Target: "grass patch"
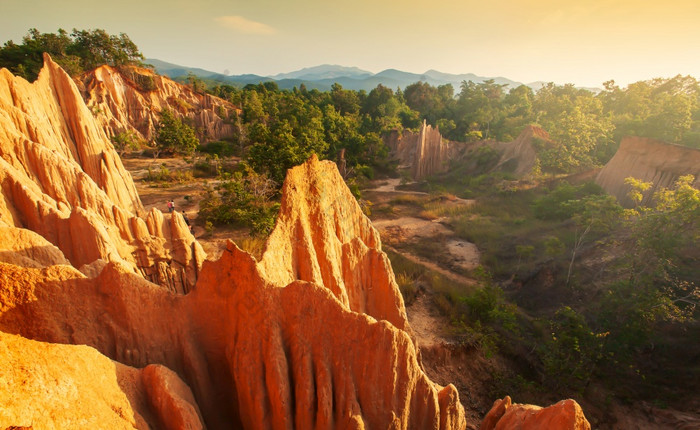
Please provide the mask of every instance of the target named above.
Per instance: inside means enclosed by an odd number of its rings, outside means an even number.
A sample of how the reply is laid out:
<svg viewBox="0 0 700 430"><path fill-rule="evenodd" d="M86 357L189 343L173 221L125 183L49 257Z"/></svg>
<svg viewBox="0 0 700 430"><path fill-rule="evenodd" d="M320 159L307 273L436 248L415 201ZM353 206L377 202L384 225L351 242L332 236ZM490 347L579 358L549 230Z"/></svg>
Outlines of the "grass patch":
<svg viewBox="0 0 700 430"><path fill-rule="evenodd" d="M163 186L173 183L185 183L194 180L194 177L191 171L178 171L172 172L162 163L157 170L149 166L148 172L144 178L144 181Z"/></svg>
<svg viewBox="0 0 700 430"><path fill-rule="evenodd" d="M399 205L423 207L424 202L430 197L410 194L403 194L398 196L391 199L387 204L394 206Z"/></svg>
<svg viewBox="0 0 700 430"><path fill-rule="evenodd" d="M244 237L238 244L241 249L249 253L255 257L259 261L262 257L267 237L255 236L251 236L247 237Z"/></svg>

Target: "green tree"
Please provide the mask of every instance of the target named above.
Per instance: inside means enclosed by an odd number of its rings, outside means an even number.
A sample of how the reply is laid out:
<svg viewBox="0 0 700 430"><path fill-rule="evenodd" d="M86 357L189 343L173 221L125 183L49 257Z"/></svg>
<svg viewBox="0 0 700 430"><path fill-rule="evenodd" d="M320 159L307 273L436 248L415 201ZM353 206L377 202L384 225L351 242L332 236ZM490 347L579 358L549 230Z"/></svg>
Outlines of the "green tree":
<svg viewBox="0 0 700 430"><path fill-rule="evenodd" d="M121 66L141 63L144 58L134 43L123 33L118 36L111 36L101 29L93 30L75 30L69 35L64 29L59 29L56 34L52 33L42 33L33 27L23 39L21 44L17 44L10 40L0 49L0 67L8 68L12 72L29 80L35 80L43 64L43 53L48 53L52 59L71 75L75 76L103 64L108 64L114 66Z"/></svg>
<svg viewBox="0 0 700 430"><path fill-rule="evenodd" d="M215 225L235 225L249 227L254 234L268 235L273 228L279 208L279 203L272 200L278 185L273 181L264 175L258 174L244 163L241 169L228 177L222 177L220 183L213 189L208 187L200 204L199 214L205 222Z"/></svg>
<svg viewBox="0 0 700 430"><path fill-rule="evenodd" d="M137 137L136 133L132 130L126 130L116 134L111 140L115 148L118 152L121 157L126 153L139 149L144 143L141 139Z"/></svg>
<svg viewBox="0 0 700 430"><path fill-rule="evenodd" d="M591 195L579 200L573 200L565 203L562 205L572 208L576 225L576 229L572 248L571 257L567 273L566 286L570 285L571 278L573 271L574 262L583 245L587 242L589 235L597 233L599 235L609 233L621 220L621 216L624 212L622 208L614 197L609 195Z"/></svg>
<svg viewBox="0 0 700 430"><path fill-rule="evenodd" d="M184 123L181 119L177 117L168 109L164 109L160 115L160 121L157 127L155 141L157 149L156 157L160 151L183 154L189 154L193 153L200 143L196 136L194 129L190 126Z"/></svg>

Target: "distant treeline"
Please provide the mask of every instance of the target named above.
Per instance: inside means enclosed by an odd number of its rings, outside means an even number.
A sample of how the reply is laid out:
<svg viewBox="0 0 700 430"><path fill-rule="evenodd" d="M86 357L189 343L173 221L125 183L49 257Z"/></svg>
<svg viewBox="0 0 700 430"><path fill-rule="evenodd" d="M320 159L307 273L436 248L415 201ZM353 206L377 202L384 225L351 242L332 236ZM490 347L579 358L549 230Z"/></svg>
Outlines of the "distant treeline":
<svg viewBox="0 0 700 430"><path fill-rule="evenodd" d="M509 90L489 80L482 83L463 82L457 95L450 84L435 87L423 82L418 82L396 91L381 85L369 92L346 90L336 83L330 92L306 89L280 90L274 82L249 85L241 89L228 85L219 85L209 88L208 92L231 101L242 109L242 132L240 137L244 145L264 145L267 151L277 152L294 144L333 157L342 147L352 162L365 165L376 162L376 157L385 153L379 138L383 132L398 129L416 129L425 119L449 139L464 142L485 139L511 141L529 124L539 125L550 134L552 142L537 142L541 170L552 172L570 172L603 165L612 157L622 136L635 135L655 138L700 149L700 87L697 80L691 77L678 77L638 82L621 89L613 81L605 82L605 89L598 93L568 85L560 86L549 83L536 92L524 85ZM194 87L204 88L203 83L191 75L188 82ZM274 160L264 157L264 164Z"/></svg>

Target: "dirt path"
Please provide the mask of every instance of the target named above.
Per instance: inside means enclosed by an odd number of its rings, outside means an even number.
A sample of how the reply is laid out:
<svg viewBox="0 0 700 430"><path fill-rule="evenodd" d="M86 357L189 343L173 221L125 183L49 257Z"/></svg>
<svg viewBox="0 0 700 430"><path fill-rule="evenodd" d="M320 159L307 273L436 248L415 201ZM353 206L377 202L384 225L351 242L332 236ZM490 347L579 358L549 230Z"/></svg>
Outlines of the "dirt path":
<svg viewBox="0 0 700 430"><path fill-rule="evenodd" d="M439 273L456 282L466 285L474 285L478 282L475 279L460 275L449 270L443 268L433 262L405 251L395 249L389 246L383 246L387 249L400 255L417 264L419 264L431 270Z"/></svg>
<svg viewBox="0 0 700 430"><path fill-rule="evenodd" d="M368 191L378 192L383 193L393 193L404 194L421 195L426 196L430 194L424 192L410 191L398 190L395 188L401 184L401 178L391 178L391 179L384 180L382 184L375 188L367 190Z"/></svg>
<svg viewBox="0 0 700 430"><path fill-rule="evenodd" d="M420 294L418 297L407 309L408 318L410 326L414 330L418 344L422 348L430 348L441 344L444 342L443 338L436 333L438 327L443 327L446 323L434 314L435 312L430 303L430 298L425 294Z"/></svg>

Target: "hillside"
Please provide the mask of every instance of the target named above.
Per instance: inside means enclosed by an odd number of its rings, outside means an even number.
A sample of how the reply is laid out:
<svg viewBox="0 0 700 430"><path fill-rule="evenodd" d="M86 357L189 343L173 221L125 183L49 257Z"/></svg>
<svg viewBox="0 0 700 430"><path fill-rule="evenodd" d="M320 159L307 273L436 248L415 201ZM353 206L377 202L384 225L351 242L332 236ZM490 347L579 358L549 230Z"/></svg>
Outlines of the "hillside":
<svg viewBox="0 0 700 430"><path fill-rule="evenodd" d="M202 143L232 136L234 132L232 121L238 109L230 103L205 93L196 92L192 88L178 83L166 77L155 74L149 69L132 66L117 69L109 66L103 65L81 76L79 81L83 98L100 126L112 137L125 132L134 132L137 137L149 142L155 138L157 125L160 121L160 115L163 110L169 110L189 123L195 129L199 139Z"/></svg>

